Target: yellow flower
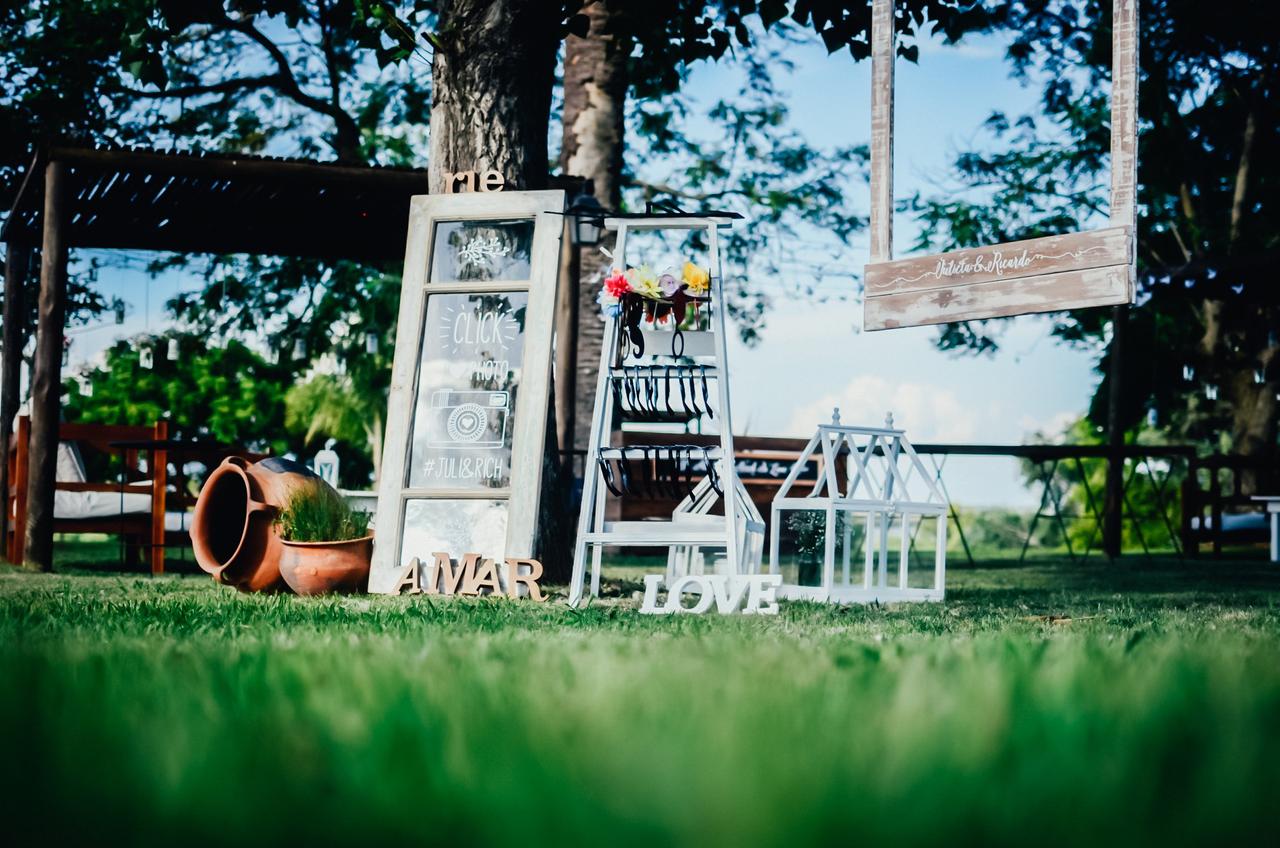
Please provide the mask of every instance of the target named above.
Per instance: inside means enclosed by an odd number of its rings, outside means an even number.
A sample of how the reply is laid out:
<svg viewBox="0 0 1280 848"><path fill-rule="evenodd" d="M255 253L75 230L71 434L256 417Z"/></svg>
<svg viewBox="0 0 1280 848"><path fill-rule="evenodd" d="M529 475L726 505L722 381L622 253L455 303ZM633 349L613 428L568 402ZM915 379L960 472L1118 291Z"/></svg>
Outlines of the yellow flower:
<svg viewBox="0 0 1280 848"><path fill-rule="evenodd" d="M709 287L709 272L691 262L686 262L683 267L682 278L691 294L701 294L707 291Z"/></svg>
<svg viewBox="0 0 1280 848"><path fill-rule="evenodd" d="M661 290L658 279L650 267L645 264L637 268L627 269L626 276L633 291L647 298L656 299L661 296Z"/></svg>

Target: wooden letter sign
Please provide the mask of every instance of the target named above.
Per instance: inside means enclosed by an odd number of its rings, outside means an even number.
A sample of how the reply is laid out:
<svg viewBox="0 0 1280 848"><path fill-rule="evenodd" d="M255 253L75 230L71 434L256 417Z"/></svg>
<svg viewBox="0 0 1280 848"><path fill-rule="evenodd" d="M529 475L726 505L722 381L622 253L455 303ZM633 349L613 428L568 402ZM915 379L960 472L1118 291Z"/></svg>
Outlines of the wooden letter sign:
<svg viewBox="0 0 1280 848"><path fill-rule="evenodd" d="M465 554L460 562L456 563L445 552L434 552L431 567L424 567L420 559L415 557L401 570L392 589L393 594L496 595L506 594L513 599L528 597L537 602L548 600L540 591L538 581L543 573L543 567L539 561L531 559L507 559L503 570L494 561L473 553Z"/></svg>
<svg viewBox="0 0 1280 848"><path fill-rule="evenodd" d="M370 592L394 592L403 569L414 560L431 561L437 551L474 551L482 559L470 566L481 588L494 580L483 565L532 557L539 507L550 388L553 314L556 297L565 194L560 191L449 194L413 197L376 512L375 545L369 585Z"/></svg>
<svg viewBox="0 0 1280 848"><path fill-rule="evenodd" d="M482 192L498 192L503 190L506 185L505 178L498 172L494 170L488 170L480 173L473 171L446 173L444 179L445 193Z"/></svg>
<svg viewBox="0 0 1280 848"><path fill-rule="evenodd" d="M1136 186L1137 0L1114 0L1110 226L1102 229L892 261L894 0L874 0L872 31L872 101L870 261L865 270L864 329L878 330L1133 302Z"/></svg>

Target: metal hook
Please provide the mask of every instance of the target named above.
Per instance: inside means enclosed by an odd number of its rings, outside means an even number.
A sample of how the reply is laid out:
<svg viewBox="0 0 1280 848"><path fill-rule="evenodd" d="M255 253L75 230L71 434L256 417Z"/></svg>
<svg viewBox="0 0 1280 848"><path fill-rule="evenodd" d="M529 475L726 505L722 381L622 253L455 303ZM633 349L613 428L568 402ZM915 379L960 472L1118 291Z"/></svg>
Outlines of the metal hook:
<svg viewBox="0 0 1280 848"><path fill-rule="evenodd" d="M659 407L659 388L656 376L656 367L650 366L648 370L646 385L648 392L648 412L652 420L661 418Z"/></svg>
<svg viewBox="0 0 1280 848"><path fill-rule="evenodd" d="M630 494L634 493L629 462L627 459L625 449L619 449L618 465L621 487L625 493Z"/></svg>
<svg viewBox="0 0 1280 848"><path fill-rule="evenodd" d="M694 496L694 446L690 444L680 444L680 483L685 492L685 496L691 500Z"/></svg>
<svg viewBox="0 0 1280 848"><path fill-rule="evenodd" d="M611 465L609 459L602 453L598 459L598 463L602 473L605 484L610 493L617 497L623 497L623 491L616 485Z"/></svg>
<svg viewBox="0 0 1280 848"><path fill-rule="evenodd" d="M689 389L691 411L698 417L701 417L705 412L697 402L697 388L694 382L694 370L693 366L684 366L684 377Z"/></svg>
<svg viewBox="0 0 1280 848"><path fill-rule="evenodd" d="M704 454L707 458L707 466L709 479L712 487L717 494L723 496L723 490L720 484L718 470L716 467L716 462L710 455L708 451L704 447Z"/></svg>

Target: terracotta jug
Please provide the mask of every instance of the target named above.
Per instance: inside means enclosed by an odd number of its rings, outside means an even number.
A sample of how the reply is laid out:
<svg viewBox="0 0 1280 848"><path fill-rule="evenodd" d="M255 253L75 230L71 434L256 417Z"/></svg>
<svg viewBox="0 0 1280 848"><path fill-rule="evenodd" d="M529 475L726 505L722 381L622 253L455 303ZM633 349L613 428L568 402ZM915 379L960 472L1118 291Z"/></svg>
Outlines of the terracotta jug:
<svg viewBox="0 0 1280 848"><path fill-rule="evenodd" d="M283 545L274 521L280 510L300 488L329 486L305 465L286 459L271 457L252 464L240 457L228 457L207 479L197 501L190 531L195 558L200 567L221 583L235 586L244 591L287 590L279 572Z"/></svg>

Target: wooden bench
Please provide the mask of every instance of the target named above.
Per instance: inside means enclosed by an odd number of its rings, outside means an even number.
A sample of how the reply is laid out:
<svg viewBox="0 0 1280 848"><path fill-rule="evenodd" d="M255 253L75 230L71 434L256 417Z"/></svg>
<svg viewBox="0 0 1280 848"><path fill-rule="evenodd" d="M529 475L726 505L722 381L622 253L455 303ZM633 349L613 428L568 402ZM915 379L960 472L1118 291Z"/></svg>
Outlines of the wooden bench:
<svg viewBox="0 0 1280 848"><path fill-rule="evenodd" d="M1214 556L1220 554L1224 541L1252 542L1263 541L1267 538L1265 518L1260 511L1260 505L1252 496L1251 491L1275 491L1280 480L1280 471L1275 462L1264 459L1235 455L1213 454L1192 459L1182 486L1181 533L1183 550L1186 555L1198 556L1201 544L1211 544ZM1246 477L1252 477L1251 486L1246 485Z"/></svg>
<svg viewBox="0 0 1280 848"><path fill-rule="evenodd" d="M165 558L165 512L168 456L164 447L144 451L112 448L112 442L136 440L165 441L168 433L167 421L160 421L152 426L135 426L63 423L59 425L59 444L73 444L123 458L122 478L116 482L98 482L59 480L54 487L56 492L87 493L108 493L120 496L120 508L111 514L88 517L58 517L55 509L54 532L75 533L101 533L122 535L130 546L149 549L151 574L163 574ZM7 498L11 527L6 543L6 556L11 563L22 563L28 510L29 444L30 422L28 416L19 416L15 438L8 451L10 490ZM141 462L140 453L148 453L145 467ZM144 498L146 508L138 509L139 501ZM125 495L132 496L126 505Z"/></svg>

